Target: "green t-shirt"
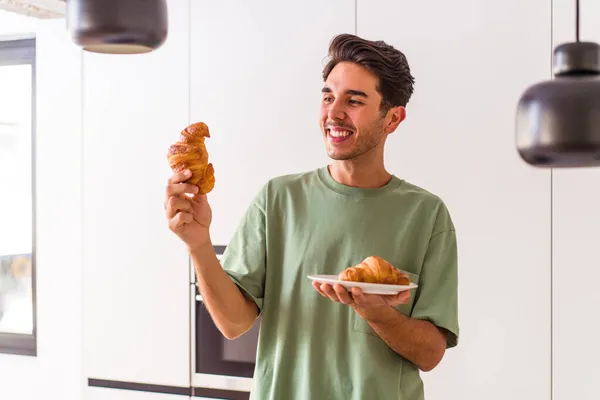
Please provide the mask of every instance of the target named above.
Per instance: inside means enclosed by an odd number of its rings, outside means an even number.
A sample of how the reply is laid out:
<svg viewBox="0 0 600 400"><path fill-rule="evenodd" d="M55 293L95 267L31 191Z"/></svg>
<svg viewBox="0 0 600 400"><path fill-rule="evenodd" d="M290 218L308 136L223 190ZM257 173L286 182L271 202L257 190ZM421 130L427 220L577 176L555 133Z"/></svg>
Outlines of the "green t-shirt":
<svg viewBox="0 0 600 400"><path fill-rule="evenodd" d="M455 346L458 340L457 281L457 254L455 230L449 212L439 197L394 176L383 188L369 189L345 186L333 180L326 166L314 171L278 177L268 181L251 203L221 260L224 269L248 297L254 300L260 309L261 321L253 388L251 398L258 400L422 400L424 396L423 384L417 367L391 349L351 307L325 298L316 293L307 274L336 274L372 255L379 255L410 275L411 281L417 284L409 304L396 307L399 311L414 318L427 320L449 331L447 348Z"/></svg>

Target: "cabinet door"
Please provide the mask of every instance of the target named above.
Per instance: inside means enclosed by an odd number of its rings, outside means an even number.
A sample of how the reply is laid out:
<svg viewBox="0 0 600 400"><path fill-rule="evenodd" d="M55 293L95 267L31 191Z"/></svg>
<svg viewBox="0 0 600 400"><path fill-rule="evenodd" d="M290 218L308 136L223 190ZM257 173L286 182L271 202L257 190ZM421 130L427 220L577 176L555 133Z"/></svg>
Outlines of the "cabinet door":
<svg viewBox="0 0 600 400"><path fill-rule="evenodd" d="M600 349L597 345L597 334L600 328L597 316L600 303L600 291L597 286L600 280L600 167L570 170L555 170L553 176L553 373L554 400L595 400L600 398ZM555 43L561 43L575 40L575 1L554 0L554 21ZM600 3L593 0L583 0L581 4L581 40L600 42L600 27L597 22L600 11Z"/></svg>
<svg viewBox="0 0 600 400"><path fill-rule="evenodd" d="M322 69L330 41L336 34L354 31L354 0L309 0L292 2L275 0L243 1L226 1L194 0L191 7L191 74L192 89L191 98L192 120L205 120L211 131L211 137L206 142L215 170L216 186L209 196L213 212L212 236L215 244L226 244L237 225L240 217L252 198L266 180L273 176L306 170L324 165L327 160L318 122L318 114L322 84Z"/></svg>
<svg viewBox="0 0 600 400"><path fill-rule="evenodd" d="M553 361L555 400L594 400L600 397L600 367L598 363L600 356L600 349L595 345L600 327L597 316L600 303L600 292L597 287L600 277L600 208L600 170L595 169L588 170L554 171L553 192L553 316Z"/></svg>
<svg viewBox="0 0 600 400"><path fill-rule="evenodd" d="M84 53L84 146L83 153L84 301L85 377L189 387L190 316L189 259L183 244L168 228L164 207L165 185L171 173L166 157L168 146L177 139L189 120L189 30L188 1L170 0L169 4L169 36L163 47L151 54L121 56Z"/></svg>
<svg viewBox="0 0 600 400"><path fill-rule="evenodd" d="M416 80L414 95L407 107L407 119L388 140L386 161L390 169L404 178L436 193L447 203L457 228L459 256L459 314L461 333L458 347L447 352L441 364L430 373L423 374L427 399L472 399L503 400L509 398L547 400L550 395L550 171L532 169L521 161L515 149L514 126L516 103L521 93L532 83L550 77L550 2L546 0L479 1L475 0L430 1L357 0L358 36L388 41L406 54Z"/></svg>

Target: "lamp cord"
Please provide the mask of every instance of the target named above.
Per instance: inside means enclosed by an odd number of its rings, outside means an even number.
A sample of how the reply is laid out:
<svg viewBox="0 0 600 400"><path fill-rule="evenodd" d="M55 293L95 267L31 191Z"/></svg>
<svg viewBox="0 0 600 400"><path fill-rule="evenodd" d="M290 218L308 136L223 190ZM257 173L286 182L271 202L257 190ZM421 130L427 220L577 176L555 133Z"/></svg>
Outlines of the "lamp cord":
<svg viewBox="0 0 600 400"><path fill-rule="evenodd" d="M576 32L575 30L576 41L579 42L580 40L580 1L578 0L576 0Z"/></svg>

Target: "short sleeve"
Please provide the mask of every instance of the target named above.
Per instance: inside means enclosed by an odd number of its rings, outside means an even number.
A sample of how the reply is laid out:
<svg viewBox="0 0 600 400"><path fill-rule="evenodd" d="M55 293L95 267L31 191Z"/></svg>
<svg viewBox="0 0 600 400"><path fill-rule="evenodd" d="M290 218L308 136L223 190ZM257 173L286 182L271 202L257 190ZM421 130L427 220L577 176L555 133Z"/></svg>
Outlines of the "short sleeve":
<svg viewBox="0 0 600 400"><path fill-rule="evenodd" d="M419 278L418 288L416 289L414 305L411 315L412 318L428 321L435 325L448 331L447 348L455 347L458 343L459 334L458 311L458 265L456 232L452 227L433 234L430 240Z"/></svg>
<svg viewBox="0 0 600 400"><path fill-rule="evenodd" d="M246 211L226 248L220 261L224 270L232 280L241 290L244 295L254 301L258 307L260 316L263 307L266 265L266 215L264 197L262 191L254 199Z"/></svg>

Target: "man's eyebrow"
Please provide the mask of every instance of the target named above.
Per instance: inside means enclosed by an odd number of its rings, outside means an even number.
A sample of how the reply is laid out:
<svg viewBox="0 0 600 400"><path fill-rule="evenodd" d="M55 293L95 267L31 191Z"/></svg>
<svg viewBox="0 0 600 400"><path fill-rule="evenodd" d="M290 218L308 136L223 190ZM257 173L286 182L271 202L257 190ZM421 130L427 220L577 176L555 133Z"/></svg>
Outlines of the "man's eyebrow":
<svg viewBox="0 0 600 400"><path fill-rule="evenodd" d="M361 96L367 98L368 96L365 92L357 90L347 90L346 93L350 95Z"/></svg>
<svg viewBox="0 0 600 400"><path fill-rule="evenodd" d="M368 96L365 92L357 90L350 89L345 92L345 93L349 95L361 96L367 98L368 98ZM323 87L322 89L322 93L330 93L333 91L328 87Z"/></svg>

